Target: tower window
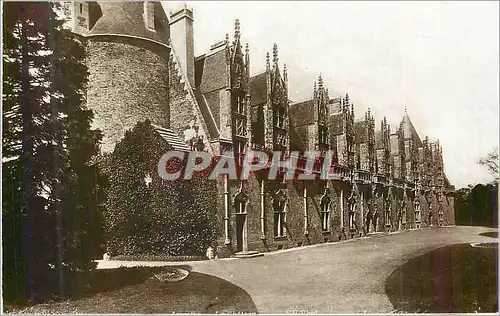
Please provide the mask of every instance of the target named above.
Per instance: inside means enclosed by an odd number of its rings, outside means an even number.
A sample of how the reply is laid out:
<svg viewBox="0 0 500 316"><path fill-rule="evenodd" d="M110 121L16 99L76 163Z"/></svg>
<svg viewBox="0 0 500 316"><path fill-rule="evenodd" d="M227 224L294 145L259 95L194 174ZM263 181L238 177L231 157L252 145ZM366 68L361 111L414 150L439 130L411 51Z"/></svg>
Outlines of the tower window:
<svg viewBox="0 0 500 316"><path fill-rule="evenodd" d="M83 12L83 4L79 4L79 11L81 15Z"/></svg>

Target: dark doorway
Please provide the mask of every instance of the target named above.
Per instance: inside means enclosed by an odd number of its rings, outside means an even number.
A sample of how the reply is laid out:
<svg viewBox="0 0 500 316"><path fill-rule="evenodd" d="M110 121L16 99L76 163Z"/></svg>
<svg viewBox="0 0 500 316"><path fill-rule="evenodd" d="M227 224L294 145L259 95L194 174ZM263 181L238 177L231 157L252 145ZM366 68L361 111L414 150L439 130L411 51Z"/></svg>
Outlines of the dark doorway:
<svg viewBox="0 0 500 316"><path fill-rule="evenodd" d="M246 214L237 214L236 217L236 229L237 239L236 237L237 243L237 250L238 252L243 251L243 241L244 227L246 219Z"/></svg>

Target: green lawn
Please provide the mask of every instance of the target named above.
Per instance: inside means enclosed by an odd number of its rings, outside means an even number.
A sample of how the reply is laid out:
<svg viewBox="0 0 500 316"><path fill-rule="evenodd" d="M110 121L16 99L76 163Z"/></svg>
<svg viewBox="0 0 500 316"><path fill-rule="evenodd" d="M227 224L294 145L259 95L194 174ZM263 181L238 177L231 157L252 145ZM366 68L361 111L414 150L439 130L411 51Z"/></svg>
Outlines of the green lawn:
<svg viewBox="0 0 500 316"><path fill-rule="evenodd" d="M160 282L153 276L153 272L161 272L162 268L151 268L139 267L137 268L127 268L100 270L95 271L90 287L81 297L70 300L40 304L23 309L14 310L11 312L32 313L181 313L205 313L226 312L235 312L256 313L257 311L254 303L250 296L242 289L227 281L216 277L196 272L192 272L182 281L170 283Z"/></svg>
<svg viewBox="0 0 500 316"><path fill-rule="evenodd" d="M497 259L498 243L482 244L488 248L473 247L469 244L460 244L443 247L413 259L395 270L388 278L386 282L386 292L397 311L404 312L469 312L498 312L497 287Z"/></svg>

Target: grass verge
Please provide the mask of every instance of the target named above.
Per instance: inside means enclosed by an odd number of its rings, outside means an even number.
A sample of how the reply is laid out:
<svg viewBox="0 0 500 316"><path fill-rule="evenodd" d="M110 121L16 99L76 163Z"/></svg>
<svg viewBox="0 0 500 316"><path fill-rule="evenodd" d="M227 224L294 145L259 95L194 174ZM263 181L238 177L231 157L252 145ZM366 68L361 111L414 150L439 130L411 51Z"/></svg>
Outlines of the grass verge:
<svg viewBox="0 0 500 316"><path fill-rule="evenodd" d="M485 248L473 247L469 244L460 244L443 247L411 260L395 270L386 280L386 292L395 309L400 312L429 312L433 313L440 312L498 312L497 285L497 258L498 244L494 243Z"/></svg>
<svg viewBox="0 0 500 316"><path fill-rule="evenodd" d="M80 296L69 300L49 302L23 308L18 308L6 312L25 313L159 313L213 313L217 312L236 313L256 313L257 311L254 303L250 296L241 288L225 280L212 276L191 271L183 281L169 283L160 281L154 277L153 273L159 273L165 268L159 267L152 268L140 267L135 268L126 268L99 270L94 271L89 286Z"/></svg>

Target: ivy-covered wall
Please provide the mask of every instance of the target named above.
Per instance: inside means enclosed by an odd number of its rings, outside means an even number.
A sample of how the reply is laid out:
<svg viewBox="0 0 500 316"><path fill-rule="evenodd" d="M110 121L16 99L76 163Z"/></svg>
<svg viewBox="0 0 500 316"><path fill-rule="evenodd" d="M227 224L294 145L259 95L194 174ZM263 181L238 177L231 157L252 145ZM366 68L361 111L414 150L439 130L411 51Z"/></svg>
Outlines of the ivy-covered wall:
<svg viewBox="0 0 500 316"><path fill-rule="evenodd" d="M212 198L216 193L215 183L205 178L194 178L190 180L165 181L160 178L157 171L159 158L172 148L152 127L149 121L138 123L131 131L127 131L124 138L116 145L114 152L105 157L104 168L108 181L104 206L104 214L105 230L108 254L112 256L122 255L129 256L134 255L169 256L205 254L206 249L214 244L216 235L216 200Z"/></svg>

